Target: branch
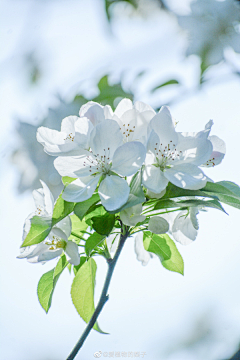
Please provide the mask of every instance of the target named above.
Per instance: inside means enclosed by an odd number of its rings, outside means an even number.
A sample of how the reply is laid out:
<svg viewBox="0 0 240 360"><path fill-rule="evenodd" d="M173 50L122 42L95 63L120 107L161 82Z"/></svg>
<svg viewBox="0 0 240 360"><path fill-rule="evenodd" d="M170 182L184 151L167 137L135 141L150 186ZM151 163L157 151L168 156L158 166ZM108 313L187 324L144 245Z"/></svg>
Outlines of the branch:
<svg viewBox="0 0 240 360"><path fill-rule="evenodd" d="M97 319L109 297L107 294L110 283L113 273L116 264L123 247L125 242L129 235L128 229L127 227L126 229L124 225L122 225L122 230L119 244L117 250L113 259L108 259L107 264L108 262L108 269L107 274L102 292L97 306L90 321L89 322L85 330L77 343L68 357L67 360L73 360L82 346L88 335L92 329Z"/></svg>

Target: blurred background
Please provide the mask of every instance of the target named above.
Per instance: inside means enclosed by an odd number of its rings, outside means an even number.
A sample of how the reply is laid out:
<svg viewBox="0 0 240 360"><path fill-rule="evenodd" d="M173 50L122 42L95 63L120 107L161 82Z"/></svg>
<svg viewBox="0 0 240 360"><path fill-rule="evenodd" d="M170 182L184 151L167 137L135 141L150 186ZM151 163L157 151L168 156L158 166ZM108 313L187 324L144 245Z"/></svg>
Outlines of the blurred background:
<svg viewBox="0 0 240 360"><path fill-rule="evenodd" d="M64 117L77 114L81 105L90 100L115 107L123 97L146 102L158 110L163 104L169 105L177 123L177 131L200 131L211 118L215 122L211 132L226 141L227 153L222 164L208 170L207 175L215 181L230 180L240 184L239 158L240 122L240 0L218 0L121 0L0 0L0 29L1 37L0 70L1 77L0 88L0 147L1 221L1 286L0 309L1 315L0 360L58 360L66 358L86 326L72 305L70 294L71 276L66 270L61 277L54 292L52 307L47 316L37 301L36 287L41 275L54 267L55 259L44 266L30 264L23 260L16 259L22 239L22 228L25 219L34 209L31 191L40 187L39 179L45 180L56 198L62 188L60 178L53 166L54 157L47 156L36 140L36 130L41 124L58 130ZM76 359L92 359L95 352L125 352L140 353L140 357L150 360L217 360L230 359L240 348L240 261L239 210L225 206L228 216L213 209L199 215L200 228L197 240L187 248L177 244L185 263L185 276L169 272L160 265L159 259L153 259L145 268L136 259L133 239L129 239L118 262L109 291L110 298L99 318L100 327L111 335L102 335L92 332ZM100 293L106 270L105 260L97 259L96 301Z"/></svg>

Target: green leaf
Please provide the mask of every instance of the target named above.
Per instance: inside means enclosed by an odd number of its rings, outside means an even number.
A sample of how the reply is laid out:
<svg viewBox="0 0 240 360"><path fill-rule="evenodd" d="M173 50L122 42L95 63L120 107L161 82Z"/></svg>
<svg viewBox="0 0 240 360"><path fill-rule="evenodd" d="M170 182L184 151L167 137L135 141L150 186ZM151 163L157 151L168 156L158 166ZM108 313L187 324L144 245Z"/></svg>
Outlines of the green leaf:
<svg viewBox="0 0 240 360"><path fill-rule="evenodd" d="M61 274L65 268L68 264L65 254L61 256L55 268L49 271L42 276L39 281L37 291L39 301L42 307L45 311L47 313L51 305L53 292L55 288L57 282Z"/></svg>
<svg viewBox="0 0 240 360"><path fill-rule="evenodd" d="M107 213L102 216L95 216L91 218L92 222L92 226L95 231L99 234L108 236L113 228L114 226L115 220L115 216L116 215Z"/></svg>
<svg viewBox="0 0 240 360"><path fill-rule="evenodd" d="M55 203L53 211L52 220L52 226L53 226L70 214L73 210L75 205L76 204L72 202L68 202L64 200L63 201L62 195L61 193Z"/></svg>
<svg viewBox="0 0 240 360"><path fill-rule="evenodd" d="M222 186L226 189L227 189L238 198L240 198L240 187L236 184L232 182L228 181L219 181L221 182L217 182L217 184Z"/></svg>
<svg viewBox="0 0 240 360"><path fill-rule="evenodd" d="M90 208L93 205L100 201L100 198L98 194L93 194L91 198L82 202L76 204L74 209L74 213L82 220L84 216Z"/></svg>
<svg viewBox="0 0 240 360"><path fill-rule="evenodd" d="M72 178L67 176L63 176L65 177L62 177L62 182L64 186L67 186L68 185L75 180L76 180L76 178Z"/></svg>
<svg viewBox="0 0 240 360"><path fill-rule="evenodd" d="M72 227L71 234L69 238L71 241L72 239L76 242L79 243L80 239L79 237L82 237L87 229L88 225L83 221L80 220L79 217L74 214L72 215L70 215L71 223L72 223Z"/></svg>
<svg viewBox="0 0 240 360"><path fill-rule="evenodd" d="M203 200L195 199L191 199L189 200L178 201L166 200L159 200L154 207L154 210L164 209L175 208L182 208L195 207L199 206L206 207L214 208L222 211L226 213L221 204L218 200L214 199L215 200Z"/></svg>
<svg viewBox="0 0 240 360"><path fill-rule="evenodd" d="M156 91L156 90L165 86L177 84L179 84L179 81L174 79L170 80L161 84L158 86L157 86L151 90L152 93Z"/></svg>
<svg viewBox="0 0 240 360"><path fill-rule="evenodd" d="M179 197L186 197L190 196L194 197L196 196L205 197L209 197L211 198L213 196L210 196L206 193L204 191L205 188L204 188L200 190L189 190L183 189L174 185L170 183L169 183L166 189L166 193L165 194L161 199L167 199Z"/></svg>
<svg viewBox="0 0 240 360"><path fill-rule="evenodd" d="M113 109L115 107L115 99L119 100L123 98L128 98L132 100L134 98L133 97L132 93L128 93L123 90L121 85L120 83L116 84L110 85L108 81L108 75L104 75L100 80L98 84L99 91L100 91L99 95L92 99L94 101L102 104L103 105L109 104Z"/></svg>
<svg viewBox="0 0 240 360"><path fill-rule="evenodd" d="M83 256L81 256L80 259L80 264L76 266L73 267L74 273L75 276L76 274L82 265L87 261L87 257Z"/></svg>
<svg viewBox="0 0 240 360"><path fill-rule="evenodd" d="M208 197L213 196L217 196L220 201L226 204L234 207L240 209L240 190L239 186L234 183L226 181L221 181L223 182L212 183L208 182L204 190Z"/></svg>
<svg viewBox="0 0 240 360"><path fill-rule="evenodd" d="M144 249L155 254L158 256L163 266L167 269L171 271L177 272L183 275L184 271L184 265L183 260L173 240L166 234L160 235L152 234L149 232L144 232L143 239Z"/></svg>
<svg viewBox="0 0 240 360"><path fill-rule="evenodd" d="M94 303L94 296L95 278L97 266L94 260L91 258L81 266L76 275L73 281L71 289L71 293L72 301L78 313L87 324L90 320L95 310ZM96 322L93 328L98 332L103 333Z"/></svg>
<svg viewBox="0 0 240 360"><path fill-rule="evenodd" d="M51 230L51 219L48 217L42 217L34 216L30 219L31 223L31 227L21 247L24 247L40 243L41 242L47 237Z"/></svg>
<svg viewBox="0 0 240 360"><path fill-rule="evenodd" d="M105 238L107 236L103 235L102 235L96 232L95 232L91 235L90 235L86 242L85 247L85 251L87 255L87 256L91 256L90 255L92 251L96 246L100 245Z"/></svg>
<svg viewBox="0 0 240 360"><path fill-rule="evenodd" d="M103 216L103 215L107 214L107 212L103 206L104 205L99 204L98 205L94 205L89 209L84 218L85 220L85 221L92 218L93 217L99 216Z"/></svg>

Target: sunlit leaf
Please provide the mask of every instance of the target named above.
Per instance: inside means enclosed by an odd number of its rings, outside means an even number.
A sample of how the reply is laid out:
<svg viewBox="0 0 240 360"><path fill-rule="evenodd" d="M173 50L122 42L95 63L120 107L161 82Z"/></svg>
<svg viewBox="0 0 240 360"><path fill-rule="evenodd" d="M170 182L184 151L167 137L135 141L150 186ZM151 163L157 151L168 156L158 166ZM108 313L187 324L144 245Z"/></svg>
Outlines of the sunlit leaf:
<svg viewBox="0 0 240 360"><path fill-rule="evenodd" d="M173 240L166 234L159 235L150 233L151 232L145 232L143 238L143 242L145 250L155 254L158 256L163 266L170 271L177 272L183 275L184 273L184 265L183 260Z"/></svg>
<svg viewBox="0 0 240 360"><path fill-rule="evenodd" d="M34 216L30 219L31 225L30 230L27 235L21 247L24 247L40 243L41 242L47 237L51 230L51 222L52 224L51 218L47 217L39 216Z"/></svg>
<svg viewBox="0 0 240 360"><path fill-rule="evenodd" d="M94 259L90 258L89 260L82 265L76 274L72 284L71 291L71 295L73 303L78 313L87 324L90 320L95 310L94 303L94 298L95 278L97 266ZM96 322L93 328L98 332L103 333Z"/></svg>
<svg viewBox="0 0 240 360"><path fill-rule="evenodd" d="M53 292L55 288L57 282L61 274L65 268L68 264L65 254L61 256L55 268L49 271L42 276L39 281L37 291L39 301L41 305L46 312L47 313L51 305Z"/></svg>

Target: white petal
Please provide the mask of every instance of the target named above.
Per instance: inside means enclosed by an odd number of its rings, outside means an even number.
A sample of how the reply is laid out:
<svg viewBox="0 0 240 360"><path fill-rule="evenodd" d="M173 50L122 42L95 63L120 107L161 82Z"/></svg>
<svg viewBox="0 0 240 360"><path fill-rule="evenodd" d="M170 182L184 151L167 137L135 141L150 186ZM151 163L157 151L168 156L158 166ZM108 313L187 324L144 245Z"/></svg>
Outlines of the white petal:
<svg viewBox="0 0 240 360"><path fill-rule="evenodd" d="M143 243L143 234L144 233L140 232L136 234L135 239L135 247L134 247L136 255L137 255L137 260L142 262L142 265L145 266L147 265L152 256L150 255L152 254L145 250Z"/></svg>
<svg viewBox="0 0 240 360"><path fill-rule="evenodd" d="M27 247L27 248L24 252L19 255L19 258L25 258L29 259L37 257L47 250L48 250L49 246L47 245L43 242L41 242L41 243Z"/></svg>
<svg viewBox="0 0 240 360"><path fill-rule="evenodd" d="M172 183L178 187L193 190L197 190L202 188L206 185L207 179L207 178L203 172L196 166L192 164L180 164L182 165L171 167L173 168L167 169L166 169L164 173L166 178Z"/></svg>
<svg viewBox="0 0 240 360"><path fill-rule="evenodd" d="M78 251L78 247L77 244L72 241L68 241L66 247L64 251L65 251L67 259L69 263L76 266L79 265L80 261L80 256Z"/></svg>
<svg viewBox="0 0 240 360"><path fill-rule="evenodd" d="M140 101L136 101L134 104L134 108L140 112L150 111L152 113L153 117L156 113L151 106L145 103Z"/></svg>
<svg viewBox="0 0 240 360"><path fill-rule="evenodd" d="M159 167L155 167L154 165L148 165L144 167L142 179L143 185L148 189L154 192L155 193L161 193L166 187L168 183L168 181L164 175L165 173L162 172Z"/></svg>
<svg viewBox="0 0 240 360"><path fill-rule="evenodd" d="M108 211L112 211L117 209L124 205L127 202L130 190L129 186L125 180L117 176L106 176L106 177L101 183L99 187L98 193L99 193L102 203L102 204Z"/></svg>
<svg viewBox="0 0 240 360"><path fill-rule="evenodd" d="M43 262L48 261L60 256L62 254L63 250L64 249L58 249L56 250L48 250L44 252L36 258L33 258L28 261L30 262Z"/></svg>
<svg viewBox="0 0 240 360"><path fill-rule="evenodd" d="M122 145L123 146L118 147L113 156L112 162L112 166L111 170L123 176L130 176L136 173L137 171L142 165L145 159L146 154L146 150L143 144L139 142L130 142Z"/></svg>
<svg viewBox="0 0 240 360"><path fill-rule="evenodd" d="M95 177L91 177L91 176L84 178L78 179L69 184L64 190L62 196L63 199L70 202L81 202L90 198L94 192L97 186L98 182L100 178L100 175L96 175Z"/></svg>
<svg viewBox="0 0 240 360"><path fill-rule="evenodd" d="M163 190L163 191L159 193L155 193L150 190L147 190L147 196L150 198L158 198L158 199L164 196L166 192L166 189Z"/></svg>
<svg viewBox="0 0 240 360"><path fill-rule="evenodd" d="M79 112L80 117L86 117L90 120L94 127L95 126L99 124L103 121L105 120L104 111L104 107L101 105L92 101L89 101L88 103L82 106Z"/></svg>
<svg viewBox="0 0 240 360"><path fill-rule="evenodd" d="M158 114L156 114L150 122L148 131L151 132L151 130L154 130L159 137L160 141L163 146L164 147L170 144L170 140L173 144L177 145L178 138L177 134L175 130L174 123L170 112L168 107L167 106L163 106Z"/></svg>
<svg viewBox="0 0 240 360"><path fill-rule="evenodd" d="M169 225L167 221L163 218L159 216L153 216L155 217L151 217L149 221L148 229L152 232L156 234L162 234L166 233L169 229Z"/></svg>
<svg viewBox="0 0 240 360"><path fill-rule="evenodd" d="M208 160L202 165L201 166L207 167L211 167L217 165L221 163L225 155L226 151L226 145L224 141L218 137L214 135L212 136L210 136L209 139L211 141L213 148L213 150Z"/></svg>
<svg viewBox="0 0 240 360"><path fill-rule="evenodd" d="M68 176L73 178L77 178L77 174L78 170L81 175L78 176L88 176L92 173L89 172L90 168L90 162L86 156L74 156L64 157L60 156L54 160L54 166L61 176ZM84 168L84 163L88 164ZM90 157L91 159L91 154Z"/></svg>
<svg viewBox="0 0 240 360"><path fill-rule="evenodd" d="M116 121L112 120L106 120L99 124L92 130L91 135L90 142L90 146L93 152L93 154L105 157L105 159L109 159L111 160L113 155L115 151L119 146L123 144L123 137L119 126Z"/></svg>
<svg viewBox="0 0 240 360"><path fill-rule="evenodd" d="M33 196L36 208L40 209L41 211L40 217L42 215L47 215L51 216L52 214L54 203L54 199L52 194L50 190L46 184L41 180L40 180L42 187L42 188L35 190L34 190L32 194Z"/></svg>
<svg viewBox="0 0 240 360"><path fill-rule="evenodd" d="M107 105L105 105L104 108L104 113L105 119L113 119L114 114L113 113L111 106Z"/></svg>
<svg viewBox="0 0 240 360"><path fill-rule="evenodd" d="M20 259L24 258L27 258L28 256L32 256L31 255L36 248L37 248L38 244L30 246L29 246L22 248L20 248L20 254L16 257Z"/></svg>
<svg viewBox="0 0 240 360"><path fill-rule="evenodd" d="M45 206L45 210L48 214L52 215L54 204L54 199L52 194L50 190L46 184L41 179L40 181L41 183L43 188L44 200Z"/></svg>
<svg viewBox="0 0 240 360"><path fill-rule="evenodd" d="M75 116L68 116L62 120L61 127L61 132L65 132L67 134L73 134L74 137L75 133L75 124L79 117Z"/></svg>
<svg viewBox="0 0 240 360"><path fill-rule="evenodd" d="M36 208L42 209L45 210L45 205L43 189L41 188L33 190L32 194Z"/></svg>
<svg viewBox="0 0 240 360"><path fill-rule="evenodd" d="M44 151L51 155L52 153L59 152L59 148L58 145L65 144L65 140L64 140L66 136L65 134L56 130L50 129L46 127L39 127L37 130L37 141L41 143L44 147Z"/></svg>
<svg viewBox="0 0 240 360"><path fill-rule="evenodd" d="M174 221L172 229L172 233L175 240L179 242L183 245L187 245L190 244L196 239L197 235L197 231L193 225L189 215L187 217L187 211L181 211L177 216Z"/></svg>
<svg viewBox="0 0 240 360"><path fill-rule="evenodd" d="M199 226L197 216L199 212L198 207L192 207L189 209L189 213L190 219L194 228L197 230L199 229Z"/></svg>
<svg viewBox="0 0 240 360"><path fill-rule="evenodd" d="M172 163L174 162L178 164L185 163L190 163L198 166L202 164L209 159L210 156L212 152L212 145L211 141L206 138L206 136L197 136L193 137L191 136L185 137L181 134L179 132L178 136L179 140L178 139L178 144L176 147L177 153L178 151L179 155L181 150L181 155L173 160Z"/></svg>
<svg viewBox="0 0 240 360"><path fill-rule="evenodd" d="M140 215L142 211L142 206L143 205L139 204L132 207L126 209L120 212L120 218L125 225L130 226L134 226L139 222L141 222L145 220L146 218L146 216Z"/></svg>
<svg viewBox="0 0 240 360"><path fill-rule="evenodd" d="M132 101L129 99L125 98L121 100L117 106L115 111L114 114L118 117L120 118L125 112L132 109L133 107Z"/></svg>
<svg viewBox="0 0 240 360"><path fill-rule="evenodd" d="M53 231L57 236L60 236L56 234L56 231L62 230L61 231L63 235L63 237L61 234L61 238L65 239L63 240L68 240L69 237L71 233L71 221L69 216L67 216L59 222L54 226L51 232Z"/></svg>

